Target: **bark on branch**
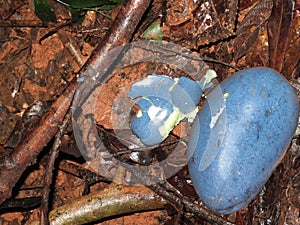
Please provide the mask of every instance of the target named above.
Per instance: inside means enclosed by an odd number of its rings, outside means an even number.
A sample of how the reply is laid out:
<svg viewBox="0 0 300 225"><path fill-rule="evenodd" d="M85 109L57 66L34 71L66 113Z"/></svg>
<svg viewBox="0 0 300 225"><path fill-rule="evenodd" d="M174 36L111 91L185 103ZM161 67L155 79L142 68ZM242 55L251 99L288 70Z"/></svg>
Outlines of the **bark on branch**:
<svg viewBox="0 0 300 225"><path fill-rule="evenodd" d="M50 225L77 224L79 225L93 222L109 217L123 214L163 208L167 203L164 199L147 188L142 186L130 187L112 184L109 188L83 197L63 206L57 208L49 213L49 221ZM37 225L40 223L37 220L29 225Z"/></svg>
<svg viewBox="0 0 300 225"><path fill-rule="evenodd" d="M24 139L8 158L3 163L0 175L0 204L2 204L5 200L11 196L13 187L28 166L35 163L37 157L47 143L51 140L58 130L58 124L61 123L71 104L77 85L76 79L74 79L63 94L56 101L49 112L41 118L40 122L37 125ZM90 64L94 63L97 58L97 63L101 64L105 59L105 54L111 49L129 42L142 16L150 3L150 0L126 0L107 34L100 45L94 52L91 57L80 72L80 76L85 74ZM107 77L110 74L106 74Z"/></svg>

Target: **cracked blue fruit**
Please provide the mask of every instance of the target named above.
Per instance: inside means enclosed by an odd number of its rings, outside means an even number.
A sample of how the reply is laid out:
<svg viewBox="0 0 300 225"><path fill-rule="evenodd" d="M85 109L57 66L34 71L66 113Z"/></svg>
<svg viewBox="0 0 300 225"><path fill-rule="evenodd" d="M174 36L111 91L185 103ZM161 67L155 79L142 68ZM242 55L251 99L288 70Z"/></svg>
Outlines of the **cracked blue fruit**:
<svg viewBox="0 0 300 225"><path fill-rule="evenodd" d="M134 132L140 139L146 145L153 145L159 143L164 139L164 135L168 129L165 123L171 115L176 114L176 111L171 103L161 98L152 96L148 96L147 98L142 98L137 101L136 104L139 105L142 110L135 116L131 123L131 128Z"/></svg>
<svg viewBox="0 0 300 225"><path fill-rule="evenodd" d="M141 141L144 144L149 146L159 144L166 139L170 131L182 120L186 118L193 120L198 110L197 106L200 100L202 93L200 86L197 82L191 80L185 77L177 78L173 79L170 77L163 75L152 74L144 79L133 84L129 93L129 96L134 99L140 97L135 103L140 107L140 110L133 119L130 125L131 129Z"/></svg>
<svg viewBox="0 0 300 225"><path fill-rule="evenodd" d="M280 161L283 157L296 129L298 118L298 100L293 88L283 76L271 69L258 67L243 70L236 73L214 88L203 105L195 120L192 128L188 150L188 166L195 190L204 203L213 211L224 214L230 214L247 205L258 193L265 184Z"/></svg>

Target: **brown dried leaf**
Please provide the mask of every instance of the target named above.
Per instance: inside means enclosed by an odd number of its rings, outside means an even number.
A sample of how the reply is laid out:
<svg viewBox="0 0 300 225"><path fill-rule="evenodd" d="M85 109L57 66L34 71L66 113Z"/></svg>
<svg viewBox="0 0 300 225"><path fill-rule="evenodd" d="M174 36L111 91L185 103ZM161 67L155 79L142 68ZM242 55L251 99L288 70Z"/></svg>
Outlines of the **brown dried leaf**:
<svg viewBox="0 0 300 225"><path fill-rule="evenodd" d="M286 50L289 42L292 24L293 18L293 14L294 0L274 0L274 3L270 19L268 23L269 53L269 67L273 68L279 72L281 72L283 66Z"/></svg>
<svg viewBox="0 0 300 225"><path fill-rule="evenodd" d="M253 5L259 1L260 0L241 0L239 5L239 9L242 10L243 10Z"/></svg>
<svg viewBox="0 0 300 225"><path fill-rule="evenodd" d="M243 65L246 65L250 67L254 67L261 66L265 67L268 66L269 57L268 56L268 41L267 37L268 37L267 33L267 29L263 29L258 36L257 40L254 43L249 49L246 54L245 57L241 58L244 60ZM240 64L242 60L240 60L239 62Z"/></svg>
<svg viewBox="0 0 300 225"><path fill-rule="evenodd" d="M271 15L271 11L273 3L272 0L265 0L259 2L255 5L253 7L247 14L241 22L238 27L237 32L237 37L234 42L234 50L235 54L234 57L236 61L246 54L248 50L256 40L261 31L263 26Z"/></svg>
<svg viewBox="0 0 300 225"><path fill-rule="evenodd" d="M300 37L299 33L300 27L300 15L296 17L295 16L293 23L292 29L291 30L289 44L285 53L284 64L282 69L281 72L286 78L290 80L293 79L298 79L300 76L300 51L299 53L300 45Z"/></svg>

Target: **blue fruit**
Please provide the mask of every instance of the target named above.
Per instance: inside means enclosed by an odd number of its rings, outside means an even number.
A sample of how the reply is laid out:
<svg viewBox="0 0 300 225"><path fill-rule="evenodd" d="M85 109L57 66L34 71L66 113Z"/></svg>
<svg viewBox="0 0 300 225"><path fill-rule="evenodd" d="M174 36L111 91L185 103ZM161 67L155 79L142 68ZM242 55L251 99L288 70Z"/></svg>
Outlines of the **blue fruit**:
<svg viewBox="0 0 300 225"><path fill-rule="evenodd" d="M249 203L257 194L270 177L274 169L278 165L290 143L296 128L298 119L298 100L293 88L286 79L274 70L267 68L250 68L238 72L225 80L209 94L194 122L190 137L188 152L189 159L188 164L191 178L196 191L205 204L213 211L225 214L233 213Z"/></svg>
<svg viewBox="0 0 300 225"><path fill-rule="evenodd" d="M197 106L202 94L201 86L196 82L185 77L177 78L173 79L170 77L163 75L152 74L144 79L133 84L129 93L128 93L131 98L135 98L142 97L135 102L141 109L133 119L130 125L131 129L141 141L144 144L149 146L159 144L166 139L170 131L182 120L186 118L193 120L198 110Z"/></svg>
<svg viewBox="0 0 300 225"><path fill-rule="evenodd" d="M164 139L166 134L165 132L166 128L165 123L168 120L169 116L175 113L174 110L173 104L161 98L152 96L148 96L147 98L142 98L137 101L136 104L139 105L142 110L134 117L131 123L131 128L134 132L140 139L145 145L154 145L160 143Z"/></svg>

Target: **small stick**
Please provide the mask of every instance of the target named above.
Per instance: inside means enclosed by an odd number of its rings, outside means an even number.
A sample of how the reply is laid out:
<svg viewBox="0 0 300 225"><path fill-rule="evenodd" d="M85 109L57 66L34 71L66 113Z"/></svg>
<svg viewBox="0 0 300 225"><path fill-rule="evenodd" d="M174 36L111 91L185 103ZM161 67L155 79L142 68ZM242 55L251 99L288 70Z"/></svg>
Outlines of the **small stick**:
<svg viewBox="0 0 300 225"><path fill-rule="evenodd" d="M157 194L166 200L171 204L175 206L175 208L180 209L184 208L188 212L190 212L209 222L220 225L233 225L235 224L212 212L195 202L186 197L182 196L180 192L177 190L170 184L167 181L161 184L155 184L153 180L150 175L140 173L137 169L122 162L122 166L130 172L143 184ZM167 190L174 190L172 192Z"/></svg>
<svg viewBox="0 0 300 225"><path fill-rule="evenodd" d="M71 104L77 86L77 79L74 78L65 91L54 103L50 111L42 117L37 126L30 131L22 141L14 150L10 156L5 160L3 168L0 175L0 205L12 194L12 190L18 180L28 166L35 163L37 155L41 152L45 145L51 140L58 130L57 125L61 123ZM111 49L129 42L140 20L150 3L150 0L126 0L117 17L113 23L111 28L107 33L101 45L96 49L79 74L79 76L86 75L89 66L96 61L101 65L107 61L104 56ZM102 76L101 82L105 80Z"/></svg>
<svg viewBox="0 0 300 225"><path fill-rule="evenodd" d="M13 150L12 154L7 157L3 163L4 168L0 172L1 179L0 180L0 205L6 199L11 196L13 187L16 183L27 167L35 163L38 155L42 150L47 143L51 140L58 130L58 124L61 124L65 115L69 109L73 96L75 92L76 84L76 80L71 82L66 90L55 102L52 106L49 112L44 115L33 129L28 132L25 137L19 145Z"/></svg>
<svg viewBox="0 0 300 225"><path fill-rule="evenodd" d="M73 161L63 160L59 165L59 170L60 170L66 173L70 174L79 178L84 179L85 183L85 186L82 194L83 196L89 194L90 190L90 186L96 183L101 182L110 183L111 181L85 168L81 165L74 162Z"/></svg>
<svg viewBox="0 0 300 225"><path fill-rule="evenodd" d="M169 183L165 183L161 184L147 185L147 187L174 205L180 208L184 207L185 211L193 213L203 219L209 222L220 225L234 225L234 223L230 222L218 215L211 212L200 205L191 201L191 200L186 197L181 198L177 196L173 193L166 190L170 184Z"/></svg>
<svg viewBox="0 0 300 225"><path fill-rule="evenodd" d="M59 170L85 180L87 179L90 180L86 182L90 183L101 182L109 183L110 181L104 177L103 177L96 173L83 167L81 164L78 164L72 161L66 160L64 160L60 162L59 166Z"/></svg>
<svg viewBox="0 0 300 225"><path fill-rule="evenodd" d="M71 118L70 111L66 116L64 120L62 125L61 125L58 133L56 134L54 144L50 152L50 156L45 172L44 180L44 184L42 194L42 200L40 208L40 224L43 225L47 225L49 224L48 215L49 207L49 203L50 187L53 182L53 173L55 161L57 157L59 152L59 148L61 144L61 140L65 130Z"/></svg>

